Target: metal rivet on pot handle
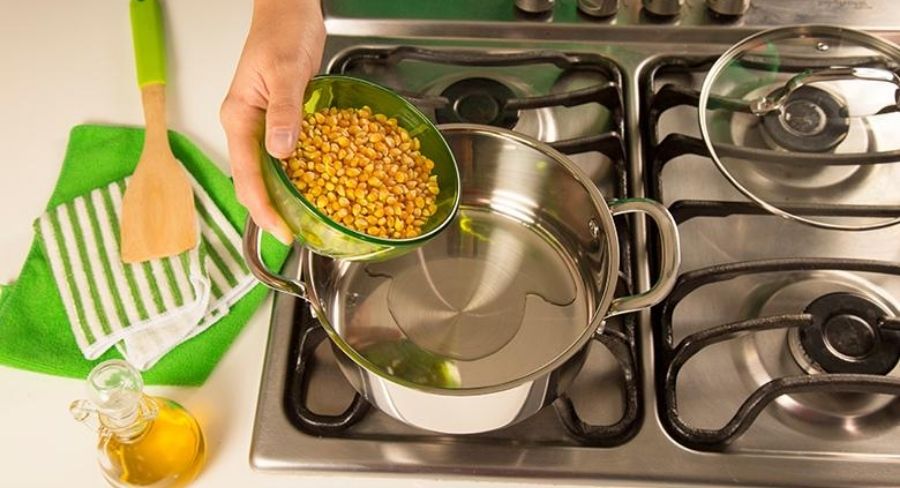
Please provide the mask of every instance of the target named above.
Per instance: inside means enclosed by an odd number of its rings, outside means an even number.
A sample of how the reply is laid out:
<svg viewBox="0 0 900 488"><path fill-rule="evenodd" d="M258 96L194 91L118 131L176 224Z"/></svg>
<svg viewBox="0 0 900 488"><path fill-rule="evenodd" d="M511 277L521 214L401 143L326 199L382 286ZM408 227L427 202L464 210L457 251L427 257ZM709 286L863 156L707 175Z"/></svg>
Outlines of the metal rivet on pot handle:
<svg viewBox="0 0 900 488"><path fill-rule="evenodd" d="M648 308L662 301L674 287L678 274L681 258L679 238L677 226L672 216L664 206L652 200L636 198L630 199L617 200L610 203L610 209L614 216L632 213L643 213L649 216L658 227L661 245L660 254L660 275L658 281L647 291L639 294L616 298L612 302L608 311L607 317Z"/></svg>
<svg viewBox="0 0 900 488"><path fill-rule="evenodd" d="M274 290L287 293L298 297L307 300L306 286L303 282L296 280L292 280L282 276L272 273L265 265L262 260L260 252L260 244L262 236L260 228L248 217L243 240L243 252L245 260L252 274L261 282Z"/></svg>

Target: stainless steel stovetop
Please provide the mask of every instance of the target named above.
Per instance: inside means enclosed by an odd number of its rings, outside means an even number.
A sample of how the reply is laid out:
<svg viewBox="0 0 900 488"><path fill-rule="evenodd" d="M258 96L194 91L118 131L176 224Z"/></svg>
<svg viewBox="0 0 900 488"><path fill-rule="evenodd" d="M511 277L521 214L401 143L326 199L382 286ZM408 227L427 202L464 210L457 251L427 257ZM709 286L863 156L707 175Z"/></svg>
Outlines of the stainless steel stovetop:
<svg viewBox="0 0 900 488"><path fill-rule="evenodd" d="M765 214L735 191L717 171L697 138L697 93L707 68L729 45L763 28L802 23L828 23L867 30L900 40L900 11L893 0L753 0L743 16L711 14L703 0L687 0L675 18L648 14L637 0L580 2L559 0L549 14L524 14L509 0L374 2L367 0L324 0L329 33L323 71L366 77L401 91L439 122L467 120L509 127L552 143L579 164L609 197L646 196L665 202L679 222L683 253L682 277L669 299L654 310L613 324L591 347L589 360L566 397L519 425L483 435L455 437L414 430L376 411L356 396L337 369L323 333L302 303L283 295L276 298L253 439L251 462L258 469L281 471L312 470L436 474L648 485L836 486L883 486L900 484L900 244L900 227L860 233L815 229ZM900 181L897 164L869 165L862 161L858 169L803 176L803 182L784 180L784 174L762 174L794 199L797 211L853 220L900 215L900 208L885 198L885 182ZM646 289L652 274L655 235L638 219L621 229L627 242L620 287ZM889 130L849 133L844 144L897 151L900 141ZM852 183L855 192L874 187L869 205L856 207L840 200L841 188ZM615 16L597 19L578 11L577 4L620 4ZM831 201L806 203L802 196L827 186ZM813 322L837 308L854 311L824 323ZM672 2L649 0L654 9Z"/></svg>

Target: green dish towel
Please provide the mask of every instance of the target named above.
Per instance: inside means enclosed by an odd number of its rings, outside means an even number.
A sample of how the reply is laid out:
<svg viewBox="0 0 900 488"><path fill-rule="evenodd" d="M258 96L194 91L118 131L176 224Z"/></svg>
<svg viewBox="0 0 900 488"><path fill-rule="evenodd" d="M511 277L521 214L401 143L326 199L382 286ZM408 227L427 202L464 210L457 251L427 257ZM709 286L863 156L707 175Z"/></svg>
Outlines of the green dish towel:
<svg viewBox="0 0 900 488"><path fill-rule="evenodd" d="M0 293L0 364L55 375L82 378L101 360L122 357L112 348L94 361L84 359L73 334L52 271L43 251L40 236L36 236L19 277L15 283ZM56 186L47 206L48 210L127 176L135 169L143 143L143 130L91 125L82 125L72 129L64 163ZM263 301L268 290L258 285L231 307L230 312L214 326L172 350L150 369L142 374L147 384L198 385L203 383L246 322ZM242 230L247 217L246 211L237 202L231 181L185 137L173 132L169 136L173 152L215 202L233 227ZM263 245L263 258L268 266L276 270L283 264L289 249L267 236Z"/></svg>
<svg viewBox="0 0 900 488"><path fill-rule="evenodd" d="M215 325L233 305L257 283L247 267L240 252L241 237L202 186L191 178L200 234L199 245L177 256L130 264L122 263L119 248L119 221L126 180L119 180L51 209L36 221L35 228L53 272L75 339L86 359L95 359L111 347L116 347L126 360L141 371L145 371L176 346Z"/></svg>

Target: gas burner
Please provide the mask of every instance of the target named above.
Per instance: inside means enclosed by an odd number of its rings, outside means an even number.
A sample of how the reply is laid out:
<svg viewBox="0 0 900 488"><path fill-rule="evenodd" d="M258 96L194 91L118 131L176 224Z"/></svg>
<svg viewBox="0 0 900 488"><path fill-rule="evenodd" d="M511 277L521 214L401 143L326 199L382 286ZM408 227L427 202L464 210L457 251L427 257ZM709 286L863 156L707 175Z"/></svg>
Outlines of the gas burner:
<svg viewBox="0 0 900 488"><path fill-rule="evenodd" d="M811 86L804 86L793 92L786 102L782 110L765 115L762 120L763 135L774 145L788 150L802 152L826 152L834 149L846 138L850 128L847 106L836 97L827 91ZM774 91L770 96L775 97Z"/></svg>
<svg viewBox="0 0 900 488"><path fill-rule="evenodd" d="M466 78L450 85L441 92L442 96L448 99L449 105L436 109L435 114L438 123L455 123L464 122L489 125L512 129L519 120L519 114L517 110L510 110L505 108L507 100L515 98L515 92L503 83L490 78Z"/></svg>
<svg viewBox="0 0 900 488"><path fill-rule="evenodd" d="M900 359L900 344L883 335L878 322L890 314L882 307L870 299L851 293L838 292L822 296L811 303L804 311L813 317L811 325L800 329L798 335L800 351L795 346L791 348L800 366L809 372L885 375L894 369ZM797 359L797 352L803 355Z"/></svg>
<svg viewBox="0 0 900 488"><path fill-rule="evenodd" d="M896 316L899 308L888 292L869 280L843 272L817 270L791 272L777 279L762 282L747 294L741 317L749 320L788 314L807 314L811 318L806 326L758 332L737 342L739 363L748 375L749 386L757 388L777 378L796 375L813 375L832 373L891 375L900 358L900 345L879 330L879 322L882 318ZM805 420L812 417L812 410L824 422L832 421L841 430L840 423L848 417L875 414L885 407L883 400L869 395L839 395L824 393L816 395L784 395L773 402L795 419Z"/></svg>

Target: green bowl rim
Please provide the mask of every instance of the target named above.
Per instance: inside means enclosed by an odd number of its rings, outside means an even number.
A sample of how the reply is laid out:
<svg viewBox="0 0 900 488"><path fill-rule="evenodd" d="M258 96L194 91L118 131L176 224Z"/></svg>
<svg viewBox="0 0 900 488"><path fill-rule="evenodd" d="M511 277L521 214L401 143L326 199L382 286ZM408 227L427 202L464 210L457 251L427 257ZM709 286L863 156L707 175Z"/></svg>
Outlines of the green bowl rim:
<svg viewBox="0 0 900 488"><path fill-rule="evenodd" d="M385 87L371 81L344 75L320 75L310 79L310 84L316 81L332 79L338 79L366 85L400 101L403 106L421 120L427 127L438 135L443 148L449 156L456 178L456 194L452 209L444 220L428 232L413 238L399 239L385 239L358 232L335 221L320 211L315 205L308 201L296 187L285 172L280 160L267 153L266 154L276 169L276 172L292 193L301 203L304 207L311 211L322 221L331 227L354 238L370 243L387 246L404 247L418 244L429 239L437 233L443 230L453 219L458 209L461 198L461 185L459 169L454 155L442 133L421 111L406 99Z"/></svg>

